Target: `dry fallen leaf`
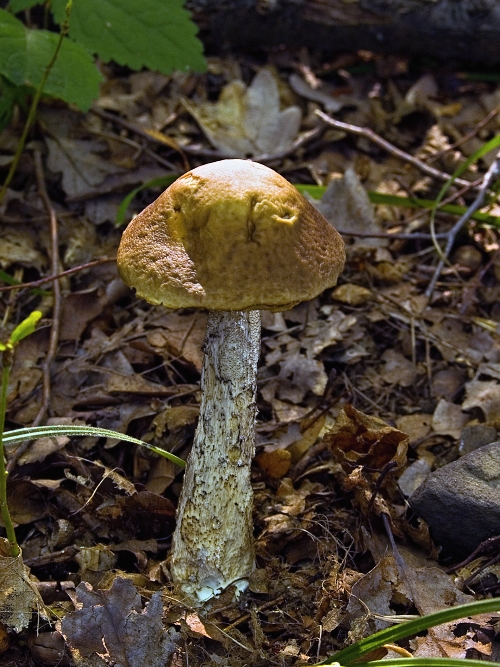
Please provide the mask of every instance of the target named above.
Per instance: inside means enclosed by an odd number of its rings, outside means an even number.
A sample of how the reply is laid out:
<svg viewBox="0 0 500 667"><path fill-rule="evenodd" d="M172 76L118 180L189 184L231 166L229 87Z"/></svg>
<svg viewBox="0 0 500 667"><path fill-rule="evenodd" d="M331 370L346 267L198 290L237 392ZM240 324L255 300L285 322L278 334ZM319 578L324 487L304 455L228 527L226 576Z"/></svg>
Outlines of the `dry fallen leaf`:
<svg viewBox="0 0 500 667"><path fill-rule="evenodd" d="M46 260L43 255L36 247L36 235L32 233L29 229L19 227L15 229L3 223L0 232L0 267L5 269L14 264L20 264L24 266L33 266L40 270L46 264Z"/></svg>
<svg viewBox="0 0 500 667"><path fill-rule="evenodd" d="M443 435L449 435L457 439L460 437L461 430L468 420L468 416L462 412L461 407L445 400L441 399L435 409L432 419L432 427L435 433Z"/></svg>
<svg viewBox="0 0 500 667"><path fill-rule="evenodd" d="M436 564L429 562L426 556L415 550L398 544L398 559L391 553L387 553L387 541L376 535L371 536L363 530L365 542L377 564L374 568L354 584L347 609L348 618L353 622L361 617L365 619L365 630L372 632L388 626L396 605L413 603L422 615L429 614L442 609L471 601L471 597L461 592L455 584L453 576L448 574ZM431 655L446 655L446 631L442 633L435 627L427 636L433 645L435 651ZM390 618L385 620L379 616Z"/></svg>
<svg viewBox="0 0 500 667"><path fill-rule="evenodd" d="M409 444L413 445L424 438L430 433L431 429L432 418L431 415L424 413L416 413L409 415L404 415L396 419L396 427L405 433L409 436Z"/></svg>
<svg viewBox="0 0 500 667"><path fill-rule="evenodd" d="M177 632L166 631L162 622L162 605L160 592L154 593L146 607L142 608L141 598L134 585L127 579L116 577L110 589L94 591L89 584L82 583L76 588L77 610L66 614L61 623L61 631L69 646L76 665L89 665L88 659L99 659L89 664L99 664L134 667L163 667L176 649Z"/></svg>
<svg viewBox="0 0 500 667"><path fill-rule="evenodd" d="M123 168L116 166L100 155L108 150L105 143L97 140L77 140L64 137L46 138L49 152L48 159L48 166L53 172L62 174L62 185L65 192L69 197L76 197L93 193L95 188L103 183L108 175L122 172Z"/></svg>
<svg viewBox="0 0 500 667"><path fill-rule="evenodd" d="M156 353L170 360L174 357L180 357L193 364L197 370L201 371L203 360L203 354L202 347L205 335L207 318L206 314L198 311L188 315L183 315L176 312L162 312L158 309L151 311L149 323L159 328L147 332L147 341L154 348Z"/></svg>
<svg viewBox="0 0 500 667"><path fill-rule="evenodd" d="M418 369L410 360L406 359L402 353L392 349L387 349L382 356L382 360L386 366L381 370L380 375L384 381L390 384L397 384L403 387L407 387L411 386L415 383L418 373Z"/></svg>
<svg viewBox="0 0 500 667"><path fill-rule="evenodd" d="M256 461L259 467L270 477L274 479L278 479L284 476L289 471L291 463L291 455L289 451L285 449L275 449L271 451L263 451L256 456Z"/></svg>
<svg viewBox="0 0 500 667"><path fill-rule="evenodd" d="M32 482L28 479L13 478L9 482L7 490L7 499L12 520L15 525L23 525L31 523L45 517L47 513L46 500L41 490ZM0 525L3 526L3 522L0 518Z"/></svg>
<svg viewBox="0 0 500 667"><path fill-rule="evenodd" d="M0 621L16 632L20 632L28 626L35 612L46 618L43 601L30 578L29 570L23 563L22 555L15 557L10 556L8 541L0 537Z"/></svg>
<svg viewBox="0 0 500 667"><path fill-rule="evenodd" d="M262 69L254 78L248 89L242 81L232 81L223 88L218 102L214 103L207 102L196 105L190 102L184 101L186 108L197 121L210 142L226 157L243 157L279 153L290 148L300 127L302 113L297 106L291 106L281 111L278 86L270 70Z"/></svg>
<svg viewBox="0 0 500 667"><path fill-rule="evenodd" d="M318 201L308 197L313 204L323 215L329 221L338 229L352 232L368 234L373 233L378 234L384 231L376 217L373 205L370 201L367 193L353 168L348 166L342 178L335 179L330 182L322 198ZM388 245L387 239L371 237L355 238L354 246L358 247L383 248Z"/></svg>
<svg viewBox="0 0 500 667"><path fill-rule="evenodd" d="M372 299L373 295L372 291L364 287L350 283L346 283L336 288L332 293L332 298L346 304L355 306L364 304Z"/></svg>
<svg viewBox="0 0 500 667"><path fill-rule="evenodd" d="M462 405L462 409L467 410L473 408L480 408L485 417L486 421L494 421L500 417L500 383L493 381L487 381L473 380L465 385L466 398Z"/></svg>
<svg viewBox="0 0 500 667"><path fill-rule="evenodd" d="M352 95L339 95L336 89L322 81L318 80L319 85L314 88L305 80L297 74L290 75L289 82L291 87L295 93L309 100L321 103L326 111L332 113L336 113L345 106L358 106L358 100Z"/></svg>
<svg viewBox="0 0 500 667"><path fill-rule="evenodd" d="M382 470L388 463L394 461L397 465L397 469L401 469L406 461L406 455L409 439L408 435L389 425L379 418L367 415L357 410L351 405L347 404L340 412L334 425L325 437L325 441L331 448L334 458L340 462L348 474L352 471L354 467L362 465L372 469Z"/></svg>

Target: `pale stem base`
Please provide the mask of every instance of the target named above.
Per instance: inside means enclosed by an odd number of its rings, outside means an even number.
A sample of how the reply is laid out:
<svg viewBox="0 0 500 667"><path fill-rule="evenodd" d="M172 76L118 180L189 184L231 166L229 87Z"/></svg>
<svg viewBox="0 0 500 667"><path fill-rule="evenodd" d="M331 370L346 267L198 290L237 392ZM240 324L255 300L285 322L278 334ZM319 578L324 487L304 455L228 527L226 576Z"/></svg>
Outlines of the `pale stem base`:
<svg viewBox="0 0 500 667"><path fill-rule="evenodd" d="M242 591L249 584L246 580L253 570L255 557L252 525L252 507L253 497L250 480L250 468L255 446L256 386L257 363L259 358L261 325L259 311L239 312L210 311L204 345L204 360L201 378L202 397L199 421L187 467L177 515L177 526L173 537L171 571L173 580L183 594L192 602L201 602L210 598L233 583Z"/></svg>

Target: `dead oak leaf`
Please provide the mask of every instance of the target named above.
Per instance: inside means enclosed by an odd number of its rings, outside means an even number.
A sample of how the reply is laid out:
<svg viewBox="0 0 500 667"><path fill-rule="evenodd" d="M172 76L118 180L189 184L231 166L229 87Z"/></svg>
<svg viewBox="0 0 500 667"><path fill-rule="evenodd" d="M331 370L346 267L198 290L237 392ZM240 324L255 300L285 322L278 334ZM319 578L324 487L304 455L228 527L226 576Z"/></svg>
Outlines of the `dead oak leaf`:
<svg viewBox="0 0 500 667"><path fill-rule="evenodd" d="M316 318L306 326L305 335L300 342L301 347L307 350L308 355L312 357L317 355L327 347L332 346L346 338L347 332L351 330L357 322L357 318L351 314L346 314L339 310L335 309L329 314L325 320Z"/></svg>
<svg viewBox="0 0 500 667"><path fill-rule="evenodd" d="M76 589L76 593L78 608L65 616L61 623L61 631L67 642L77 665L90 664L85 659L98 658L93 664L102 664L132 667L163 667L176 649L176 633L166 631L162 622L162 605L160 592L156 592L143 610L141 598L134 585L128 579L116 577L110 589L94 591L89 583L81 583Z"/></svg>
<svg viewBox="0 0 500 667"><path fill-rule="evenodd" d="M380 223L375 216L375 209L357 175L352 167L348 167L342 177L334 179L330 182L321 200L309 199L328 221L334 224L336 228L367 234L367 236L354 238L354 247L385 248L388 244L387 239L369 236L370 231L376 234L384 231Z"/></svg>
<svg viewBox="0 0 500 667"><path fill-rule="evenodd" d="M84 194L91 194L96 187L102 184L108 175L123 172L122 168L115 165L100 155L108 149L103 142L95 140L79 140L60 137L56 138L46 138L49 152L48 157L48 166L53 172L62 174L62 187L67 196L71 197L80 196Z"/></svg>
<svg viewBox="0 0 500 667"><path fill-rule="evenodd" d="M221 152L224 157L245 157L266 154L279 153L290 148L300 127L302 114L298 106L292 106L280 111L280 99L278 85L272 73L266 69L262 69L254 78L249 88L240 80L232 81L223 88L219 100L215 103L207 102L195 105L185 100L184 104L190 114L194 117L213 146Z"/></svg>

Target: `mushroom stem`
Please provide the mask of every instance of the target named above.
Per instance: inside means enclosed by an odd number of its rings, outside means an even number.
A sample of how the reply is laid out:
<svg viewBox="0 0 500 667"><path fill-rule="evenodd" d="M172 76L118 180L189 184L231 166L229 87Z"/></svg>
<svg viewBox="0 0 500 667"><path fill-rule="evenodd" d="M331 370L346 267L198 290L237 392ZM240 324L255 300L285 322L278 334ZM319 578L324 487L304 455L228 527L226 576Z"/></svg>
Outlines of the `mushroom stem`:
<svg viewBox="0 0 500 667"><path fill-rule="evenodd" d="M252 525L252 505L253 497L250 480L250 468L255 446L256 386L257 363L259 358L261 328L259 311L210 311L204 345L204 359L201 377L202 396L199 421L187 467L177 515L177 526L173 537L171 571L174 582L191 602L203 602L232 584L242 591L249 585L246 580L254 568L254 545Z"/></svg>

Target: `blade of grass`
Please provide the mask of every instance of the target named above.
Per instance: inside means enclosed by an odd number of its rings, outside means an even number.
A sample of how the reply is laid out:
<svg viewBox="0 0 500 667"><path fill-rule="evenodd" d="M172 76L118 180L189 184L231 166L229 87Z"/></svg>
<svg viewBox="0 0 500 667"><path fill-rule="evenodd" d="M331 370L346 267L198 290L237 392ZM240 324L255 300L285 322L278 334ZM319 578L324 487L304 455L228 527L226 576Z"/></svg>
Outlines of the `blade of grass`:
<svg viewBox="0 0 500 667"><path fill-rule="evenodd" d="M430 221L430 232L433 240L433 244L440 259L446 262L447 260L436 237L435 228L435 218L436 214L439 209L439 205L454 182L458 178L473 164L486 154L500 146L500 135L497 135L484 144L476 151L462 164L455 170L448 181L442 187L435 201L435 204L431 212ZM475 219L473 214L470 219ZM463 210L465 214L467 209Z"/></svg>
<svg viewBox="0 0 500 667"><path fill-rule="evenodd" d="M160 448L130 436L114 431L90 426L54 425L50 426L29 427L8 431L4 433L3 440L4 445L9 444L46 437L65 436L88 436L113 438L132 443L145 447L158 454L170 460L180 467L184 468L186 464L184 460Z"/></svg>
<svg viewBox="0 0 500 667"><path fill-rule="evenodd" d="M0 269L0 280L10 286L21 285L22 283L11 276L6 272ZM39 296L46 296L50 295L50 292L46 290L36 288L32 288L32 293Z"/></svg>
<svg viewBox="0 0 500 667"><path fill-rule="evenodd" d="M378 205L391 205L405 208L434 210L436 206L436 202L432 200L391 195L372 191L368 191L369 198L372 203ZM307 192L315 199L320 199L326 190L326 186L296 184L295 187L302 193ZM491 215L486 213L476 212L471 218L488 225L489 224L500 229L500 217ZM467 209L465 207L453 204L447 204L437 209L441 212L448 213L457 216L463 215Z"/></svg>
<svg viewBox="0 0 500 667"><path fill-rule="evenodd" d="M378 660L361 663L356 663L355 667L485 667L486 664L489 667L500 667L500 663L494 662L486 662L482 660L451 658L427 658L417 657L415 658L401 658L382 660Z"/></svg>
<svg viewBox="0 0 500 667"><path fill-rule="evenodd" d="M364 655L388 643L394 643L399 640L418 633L431 627L477 614L500 611L500 598L479 601L447 609L395 626L377 632L334 654L320 664L325 665L340 663L344 665L350 665L358 660Z"/></svg>
<svg viewBox="0 0 500 667"><path fill-rule="evenodd" d="M125 216L129 206L137 194L143 190L155 187L167 187L173 183L178 177L178 175L167 175L167 176L156 178L142 184L130 192L121 202L116 215L115 222L115 226L118 227L124 224L125 220Z"/></svg>

